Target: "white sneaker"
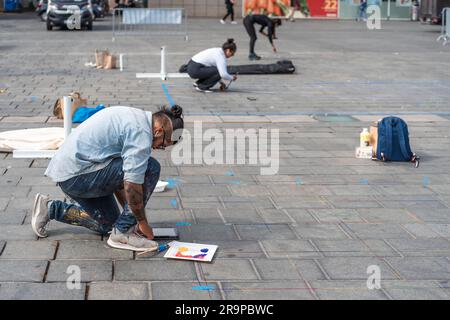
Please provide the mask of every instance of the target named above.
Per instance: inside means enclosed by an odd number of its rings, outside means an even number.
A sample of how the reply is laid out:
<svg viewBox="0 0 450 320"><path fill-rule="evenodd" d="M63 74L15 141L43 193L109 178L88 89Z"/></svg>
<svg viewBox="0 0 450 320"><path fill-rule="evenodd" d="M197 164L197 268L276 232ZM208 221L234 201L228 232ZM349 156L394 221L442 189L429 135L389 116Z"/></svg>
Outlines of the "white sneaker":
<svg viewBox="0 0 450 320"><path fill-rule="evenodd" d="M232 21L231 24L236 25L237 23L237 21Z"/></svg>
<svg viewBox="0 0 450 320"><path fill-rule="evenodd" d="M194 88L199 92L207 93L211 93L212 91L211 90L203 89L202 89L197 86L197 87Z"/></svg>
<svg viewBox="0 0 450 320"><path fill-rule="evenodd" d="M226 24L226 23L222 18L220 21L221 24Z"/></svg>
<svg viewBox="0 0 450 320"><path fill-rule="evenodd" d="M48 236L46 229L47 224L50 220L48 216L48 209L47 205L49 201L49 196L45 196L39 193L35 195L35 200L32 213L31 225L34 232L38 237L44 238Z"/></svg>
<svg viewBox="0 0 450 320"><path fill-rule="evenodd" d="M197 82L194 82L193 85L196 89L198 86Z"/></svg>
<svg viewBox="0 0 450 320"><path fill-rule="evenodd" d="M156 241L150 240L143 236L137 233L137 225L129 229L126 233L122 233L114 227L106 243L111 247L119 249L129 250L141 252L148 251L154 251L158 249L158 244Z"/></svg>

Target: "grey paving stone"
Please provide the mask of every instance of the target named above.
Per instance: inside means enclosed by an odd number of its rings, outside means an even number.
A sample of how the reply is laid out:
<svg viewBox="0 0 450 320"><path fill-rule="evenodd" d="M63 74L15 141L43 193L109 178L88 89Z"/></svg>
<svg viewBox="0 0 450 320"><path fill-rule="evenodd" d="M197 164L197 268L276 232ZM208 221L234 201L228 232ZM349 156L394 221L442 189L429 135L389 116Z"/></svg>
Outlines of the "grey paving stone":
<svg viewBox="0 0 450 320"><path fill-rule="evenodd" d="M80 289L68 289L66 283L2 283L0 286L0 300L84 300L85 296L86 284L80 284Z"/></svg>
<svg viewBox="0 0 450 320"><path fill-rule="evenodd" d="M249 260L245 259L216 259L210 264L201 264L199 265L202 271L203 276L205 281L215 280L219 281L224 280L254 280L258 279L258 278Z"/></svg>
<svg viewBox="0 0 450 320"><path fill-rule="evenodd" d="M121 261L116 261L115 263L114 280L121 281L154 281L193 280L198 280L195 270L193 262L189 261L171 260L140 260L136 261L130 260L123 260Z"/></svg>
<svg viewBox="0 0 450 320"><path fill-rule="evenodd" d="M425 222L444 223L448 222L450 218L450 210L448 209L441 209L419 208L408 208L408 212L409 211L420 219Z"/></svg>
<svg viewBox="0 0 450 320"><path fill-rule="evenodd" d="M420 238L442 238L442 236L433 230L429 224L419 223L411 223L407 224L402 225L404 229L405 229L415 237Z"/></svg>
<svg viewBox="0 0 450 320"><path fill-rule="evenodd" d="M349 280L368 279L367 268L373 265L378 266L380 269L382 279L398 279L397 275L394 274L388 266L381 258L375 257L326 257L318 260L332 280Z"/></svg>
<svg viewBox="0 0 450 320"><path fill-rule="evenodd" d="M317 281L311 281L310 284L316 294L320 300L386 300L389 298L380 290L374 289L370 290L367 288L366 281L348 281L350 280L342 281L319 280Z"/></svg>
<svg viewBox="0 0 450 320"><path fill-rule="evenodd" d="M294 223L294 220L288 215L286 210L272 209L260 209L259 208L258 213L261 217L264 223L287 224Z"/></svg>
<svg viewBox="0 0 450 320"><path fill-rule="evenodd" d="M222 204L218 198L219 197L196 197L188 198L184 197L182 200L182 208L185 209L196 209L203 208L216 209L223 206L222 205Z"/></svg>
<svg viewBox="0 0 450 320"><path fill-rule="evenodd" d="M274 200L280 209L293 209L300 208L298 209L325 208L330 208L330 205L323 200L318 197L308 196L307 197L303 196L298 196L294 198L292 197L280 197L275 198Z"/></svg>
<svg viewBox="0 0 450 320"><path fill-rule="evenodd" d="M357 209L358 214L364 219L369 222L378 223L384 222L403 223L407 223L420 222L417 218L404 209L396 209L374 208L369 208L365 209Z"/></svg>
<svg viewBox="0 0 450 320"><path fill-rule="evenodd" d="M89 259L95 260L106 259L118 260L121 259L133 259L133 252L128 250L121 250L112 248L107 245L106 241L80 240L64 240L59 242L59 246L57 255L56 259L69 259L73 260L84 259L82 260Z"/></svg>
<svg viewBox="0 0 450 320"><path fill-rule="evenodd" d="M264 248L265 251L270 258L290 258L313 257L320 257L322 256L312 245L309 241L305 240L284 240L273 239L269 240L262 240L261 244Z"/></svg>
<svg viewBox="0 0 450 320"><path fill-rule="evenodd" d="M384 256L388 255L392 256L393 255L398 256L398 254L384 242L380 240L368 240L364 241L358 240L352 240L349 239L345 240L312 240L316 245L324 256L329 257L344 257L342 256L356 257L360 256L365 257L371 257L375 255Z"/></svg>
<svg viewBox="0 0 450 320"><path fill-rule="evenodd" d="M220 246L216 254L216 258L258 258L265 257L264 253L257 241L237 240L230 241L215 241L214 244Z"/></svg>
<svg viewBox="0 0 450 320"><path fill-rule="evenodd" d="M220 208L219 210L223 218L225 219L226 223L245 224L249 224L253 223L257 224L264 223L264 220L256 209L224 209Z"/></svg>
<svg viewBox="0 0 450 320"><path fill-rule="evenodd" d="M41 282L43 281L47 266L48 261L28 260L6 260L0 259L0 282Z"/></svg>
<svg viewBox="0 0 450 320"><path fill-rule="evenodd" d="M301 276L303 280L307 281L314 280L322 280L327 279L327 277L314 260L296 259L291 259L292 263L296 266L297 270Z"/></svg>
<svg viewBox="0 0 450 320"><path fill-rule="evenodd" d="M151 282L152 298L155 300L221 300L221 297L218 285L213 282L209 282L205 284L197 282ZM202 290L200 287L203 286L208 286L211 290Z"/></svg>
<svg viewBox="0 0 450 320"><path fill-rule="evenodd" d="M31 260L53 260L57 246L57 241L8 241L6 246L0 258L1 259L8 259Z"/></svg>
<svg viewBox="0 0 450 320"><path fill-rule="evenodd" d="M413 257L397 258L391 257L393 258L387 258L387 261L407 280L448 280L450 272L450 261L443 257Z"/></svg>
<svg viewBox="0 0 450 320"><path fill-rule="evenodd" d="M33 232L30 225L8 225L4 224L6 225L0 225L0 240L35 240L38 238L37 237Z"/></svg>
<svg viewBox="0 0 450 320"><path fill-rule="evenodd" d="M297 238L293 231L289 227L288 225L282 224L266 224L260 225L250 224L246 225L236 225L235 227L239 235L242 240L256 240L279 239L297 239Z"/></svg>
<svg viewBox="0 0 450 320"><path fill-rule="evenodd" d="M288 212L287 213L297 224L308 223L319 222L305 209L288 209L284 211Z"/></svg>
<svg viewBox="0 0 450 320"><path fill-rule="evenodd" d="M1 211L5 210L9 202L9 198L7 197L0 197L0 211Z"/></svg>
<svg viewBox="0 0 450 320"><path fill-rule="evenodd" d="M112 261L104 260L56 260L51 262L47 275L46 282L66 282L71 273L67 273L69 266L79 266L81 273L81 282L102 281L111 281L113 277L113 270Z"/></svg>
<svg viewBox="0 0 450 320"><path fill-rule="evenodd" d="M362 239L394 239L398 238L407 239L412 239L412 236L403 229L402 229L400 225L394 224L352 224L346 223L346 225L355 236L356 237Z"/></svg>
<svg viewBox="0 0 450 320"><path fill-rule="evenodd" d="M152 225L155 224L164 224L169 226L173 226L175 224L179 222L188 222L193 223L193 218L190 210L174 210L165 209L161 210L147 210L146 214L148 222Z"/></svg>
<svg viewBox="0 0 450 320"><path fill-rule="evenodd" d="M289 281L251 282L222 282L222 286L227 300L262 300L266 299L285 300L313 300L314 298L304 281L298 281L293 280Z"/></svg>
<svg viewBox="0 0 450 320"><path fill-rule="evenodd" d="M355 209L310 209L310 211L320 222L329 223L352 222L356 223L363 222L365 221L360 217Z"/></svg>
<svg viewBox="0 0 450 320"><path fill-rule="evenodd" d="M294 228L298 235L303 239L347 239L350 237L344 233L337 225L325 224L303 224Z"/></svg>
<svg viewBox="0 0 450 320"><path fill-rule="evenodd" d="M195 221L199 224L220 224L224 222L222 218L219 213L219 209L215 208L217 209L193 209L193 214L195 218Z"/></svg>
<svg viewBox="0 0 450 320"><path fill-rule="evenodd" d="M212 185L201 185L197 184L191 185L187 184L183 184L180 188L182 197L193 197L216 196L220 196L231 195L230 192L226 186Z"/></svg>
<svg viewBox="0 0 450 320"><path fill-rule="evenodd" d="M381 204L372 197L363 195L359 196L352 196L348 195L346 196L325 196L328 200L335 208L342 209L347 209L368 208L380 208Z"/></svg>
<svg viewBox="0 0 450 320"><path fill-rule="evenodd" d="M23 223L27 214L27 211L23 210L8 210L4 211L0 211L0 224L7 225L9 224L14 225L19 225Z"/></svg>
<svg viewBox="0 0 450 320"><path fill-rule="evenodd" d="M435 282L431 281L383 281L382 286L385 290L393 299L398 300L446 300L450 299L450 295L442 288Z"/></svg>
<svg viewBox="0 0 450 320"><path fill-rule="evenodd" d="M233 240L239 240L231 225L193 225L188 227L179 228L179 236L181 241L208 241Z"/></svg>
<svg viewBox="0 0 450 320"><path fill-rule="evenodd" d="M253 259L254 262L257 269L263 280L301 280L302 278L295 265L290 259Z"/></svg>
<svg viewBox="0 0 450 320"><path fill-rule="evenodd" d="M148 284L144 283L115 282L114 282L94 282L89 284L89 288L88 299L91 300L149 300L149 293Z"/></svg>
<svg viewBox="0 0 450 320"><path fill-rule="evenodd" d="M101 235L90 230L86 228L77 226L73 226L55 221L50 221L48 228L48 237L43 240L101 240Z"/></svg>
<svg viewBox="0 0 450 320"><path fill-rule="evenodd" d="M231 197L220 197L224 204L225 208L235 209L256 208L258 209L263 208L274 208L273 202L271 201L269 197L239 197L233 196Z"/></svg>
<svg viewBox="0 0 450 320"><path fill-rule="evenodd" d="M271 194L269 190L264 186L258 185L253 186L249 185L230 185L229 188L230 189L232 194L238 196L250 197L257 196L257 197L264 196L270 196Z"/></svg>
<svg viewBox="0 0 450 320"><path fill-rule="evenodd" d="M446 223L448 224L429 224L430 228L437 233L446 238L450 238L450 223Z"/></svg>

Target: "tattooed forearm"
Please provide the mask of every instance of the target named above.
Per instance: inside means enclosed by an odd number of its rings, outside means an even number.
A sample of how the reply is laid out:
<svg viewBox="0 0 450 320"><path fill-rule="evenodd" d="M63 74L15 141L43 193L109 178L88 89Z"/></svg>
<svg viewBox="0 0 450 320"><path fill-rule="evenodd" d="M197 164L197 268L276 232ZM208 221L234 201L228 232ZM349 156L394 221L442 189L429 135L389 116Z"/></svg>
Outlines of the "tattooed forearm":
<svg viewBox="0 0 450 320"><path fill-rule="evenodd" d="M131 210L135 216L138 221L146 220L145 212L145 208L143 202L143 189L142 185L133 183L124 180L124 186L126 202L127 202Z"/></svg>
<svg viewBox="0 0 450 320"><path fill-rule="evenodd" d="M120 189L115 192L115 195L118 201L122 207L123 208L125 206L126 200L124 189Z"/></svg>

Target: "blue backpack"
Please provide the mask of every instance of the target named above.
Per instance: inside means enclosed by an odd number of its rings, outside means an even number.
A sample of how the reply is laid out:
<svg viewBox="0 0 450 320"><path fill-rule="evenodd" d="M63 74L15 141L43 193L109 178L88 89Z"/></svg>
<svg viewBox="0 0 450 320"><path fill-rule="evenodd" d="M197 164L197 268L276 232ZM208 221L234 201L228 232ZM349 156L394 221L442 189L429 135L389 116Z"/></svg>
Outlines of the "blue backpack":
<svg viewBox="0 0 450 320"><path fill-rule="evenodd" d="M376 157L378 160L387 161L401 161L414 162L416 169L419 165L419 157L414 153L411 150L409 142L409 138L408 127L405 121L397 117L386 117L378 122L378 137Z"/></svg>

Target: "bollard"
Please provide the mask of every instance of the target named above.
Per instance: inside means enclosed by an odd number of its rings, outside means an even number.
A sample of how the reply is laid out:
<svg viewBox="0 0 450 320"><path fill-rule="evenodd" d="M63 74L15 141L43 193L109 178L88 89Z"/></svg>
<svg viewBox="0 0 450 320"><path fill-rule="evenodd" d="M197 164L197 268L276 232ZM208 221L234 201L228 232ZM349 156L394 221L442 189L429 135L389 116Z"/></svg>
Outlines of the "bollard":
<svg viewBox="0 0 450 320"><path fill-rule="evenodd" d="M63 97L64 115L64 127L65 139L67 139L67 138L71 132L72 128L72 102L72 98L69 96L65 96Z"/></svg>

